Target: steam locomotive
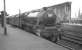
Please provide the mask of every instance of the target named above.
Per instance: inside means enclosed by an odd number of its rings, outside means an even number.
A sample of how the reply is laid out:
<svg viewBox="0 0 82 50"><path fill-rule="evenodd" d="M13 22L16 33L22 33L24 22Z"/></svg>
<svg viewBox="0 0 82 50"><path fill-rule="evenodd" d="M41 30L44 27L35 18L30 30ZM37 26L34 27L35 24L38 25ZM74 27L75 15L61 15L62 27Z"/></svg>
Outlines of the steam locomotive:
<svg viewBox="0 0 82 50"><path fill-rule="evenodd" d="M54 13L52 10L48 10L48 11L43 11L39 13L37 16L38 16L38 17L28 17L28 16L25 16L25 14L23 14L20 17L19 16L17 17L17 16L14 16L14 17L9 17L7 20L8 21L8 24L10 24L16 27L22 28L20 28L39 36L40 36L47 39L52 41L55 41L56 42L59 37L59 36L61 33L59 33L59 31L58 31L58 27L60 27L58 26L58 23L56 23L56 18L58 17ZM44 13L42 14L42 13ZM40 17L38 18L38 17ZM41 14L41 15L40 14ZM57 25L57 26L56 26Z"/></svg>
<svg viewBox="0 0 82 50"><path fill-rule="evenodd" d="M39 17L28 17L23 14L21 16L21 25L20 27L20 22L19 17L9 17L7 21L8 21L8 23L14 26L19 27L27 31L39 36L43 38L47 39L51 41L56 42L59 40L66 39L64 40L68 40L75 43L82 45L82 36L81 32L82 34L81 29L82 26L72 24L60 23L62 22L59 23L58 24L56 19L57 17L53 12L54 11L49 12L51 11L45 11L45 13L41 16L43 17L37 18ZM51 14L54 14L53 16ZM51 15L52 17L50 17ZM39 22L38 21L39 18ZM49 14L50 13L50 16Z"/></svg>
<svg viewBox="0 0 82 50"><path fill-rule="evenodd" d="M17 27L19 27L27 31L35 34L42 37L51 40L49 41L57 42L60 38L61 40L61 34L62 34L60 29L62 21L61 23L62 20L63 22L63 16L65 16L66 15L67 17L67 13L65 12L70 12L70 6L71 6L68 2L66 3L60 4L55 6L49 7L48 8L46 11L39 11L38 15L36 15L38 16L34 18L32 17L28 17L28 15L22 14L21 13L20 17L18 17L16 16L20 16L19 15L9 18L8 23ZM36 11L31 11L34 12ZM29 14L28 12L27 14Z"/></svg>

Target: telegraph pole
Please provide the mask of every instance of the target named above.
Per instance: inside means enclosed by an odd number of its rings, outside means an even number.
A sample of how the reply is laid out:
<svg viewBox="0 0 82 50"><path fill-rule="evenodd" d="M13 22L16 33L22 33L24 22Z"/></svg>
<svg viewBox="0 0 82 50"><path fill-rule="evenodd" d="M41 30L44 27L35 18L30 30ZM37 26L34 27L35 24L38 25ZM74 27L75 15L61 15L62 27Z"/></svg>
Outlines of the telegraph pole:
<svg viewBox="0 0 82 50"><path fill-rule="evenodd" d="M7 31L6 24L6 5L5 0L3 0L4 6L4 20L3 18L4 22L4 28L3 26L4 30L4 35L7 35Z"/></svg>

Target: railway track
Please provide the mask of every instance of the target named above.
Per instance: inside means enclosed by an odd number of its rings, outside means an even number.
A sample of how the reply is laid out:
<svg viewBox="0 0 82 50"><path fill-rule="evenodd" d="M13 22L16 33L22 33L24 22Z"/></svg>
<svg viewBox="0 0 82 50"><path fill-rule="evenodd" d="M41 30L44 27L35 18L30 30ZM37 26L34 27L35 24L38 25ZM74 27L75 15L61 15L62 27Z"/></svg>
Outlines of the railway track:
<svg viewBox="0 0 82 50"><path fill-rule="evenodd" d="M62 46L71 50L82 50L82 49L79 45L79 44L74 43L70 41L63 39L59 41L58 40L57 44Z"/></svg>

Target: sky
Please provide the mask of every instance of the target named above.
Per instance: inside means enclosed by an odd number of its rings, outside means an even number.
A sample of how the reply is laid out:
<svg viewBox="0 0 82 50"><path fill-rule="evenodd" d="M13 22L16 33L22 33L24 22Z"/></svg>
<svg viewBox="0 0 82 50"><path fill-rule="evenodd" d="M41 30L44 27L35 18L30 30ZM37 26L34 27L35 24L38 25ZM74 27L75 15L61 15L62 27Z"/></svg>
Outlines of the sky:
<svg viewBox="0 0 82 50"><path fill-rule="evenodd" d="M19 13L19 8L21 11L21 13L25 12L36 9L39 9L46 6L50 6L58 4L65 2L70 1L72 2L72 6L71 11L72 9L71 14L72 19L73 18L77 18L76 17L80 8L81 11L79 12L82 12L82 5L81 7L82 3L81 0L6 0L6 11L7 11L9 15L14 15ZM3 0L0 0L0 11L4 10L3 9Z"/></svg>

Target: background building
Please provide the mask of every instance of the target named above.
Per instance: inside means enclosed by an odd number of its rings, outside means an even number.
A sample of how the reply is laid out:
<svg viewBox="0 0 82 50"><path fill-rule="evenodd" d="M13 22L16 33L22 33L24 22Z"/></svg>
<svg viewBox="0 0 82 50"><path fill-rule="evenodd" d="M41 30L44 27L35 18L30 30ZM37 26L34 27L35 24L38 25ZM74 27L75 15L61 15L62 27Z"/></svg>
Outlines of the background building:
<svg viewBox="0 0 82 50"><path fill-rule="evenodd" d="M67 2L63 3L55 5L49 7L49 9L53 9L54 13L56 14L58 18L56 19L59 21L70 21L71 17L71 2Z"/></svg>

